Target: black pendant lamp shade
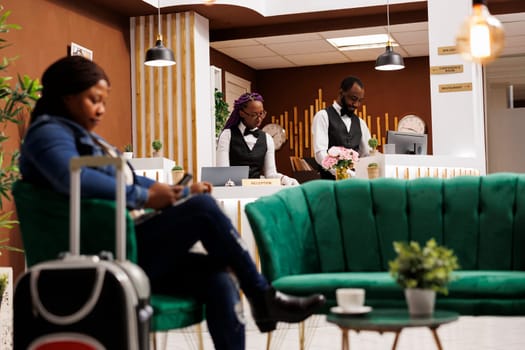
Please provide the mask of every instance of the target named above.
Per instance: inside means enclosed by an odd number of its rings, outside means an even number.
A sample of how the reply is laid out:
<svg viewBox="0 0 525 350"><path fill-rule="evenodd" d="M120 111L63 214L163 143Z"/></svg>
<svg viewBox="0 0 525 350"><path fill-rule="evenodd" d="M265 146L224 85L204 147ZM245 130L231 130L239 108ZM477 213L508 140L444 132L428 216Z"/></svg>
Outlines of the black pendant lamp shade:
<svg viewBox="0 0 525 350"><path fill-rule="evenodd" d="M385 71L400 70L405 68L403 57L399 54L393 51L393 48L390 43L387 43L386 49L384 53L379 56L376 61L375 69L378 70Z"/></svg>
<svg viewBox="0 0 525 350"><path fill-rule="evenodd" d="M150 66L159 67L166 66L170 66L176 64L173 51L165 47L162 42L162 38L159 34L159 37L157 38L155 46L147 50L144 64Z"/></svg>
<svg viewBox="0 0 525 350"><path fill-rule="evenodd" d="M149 66L158 67L172 66L176 63L174 57L173 51L165 47L162 42L161 27L160 4L160 0L157 1L158 19L158 34L155 46L147 50L144 64Z"/></svg>
<svg viewBox="0 0 525 350"><path fill-rule="evenodd" d="M403 57L399 54L394 52L391 41L390 32L389 4L389 1L387 0L387 33L388 37L385 52L378 57L376 60L375 70L386 71L400 70L405 68Z"/></svg>

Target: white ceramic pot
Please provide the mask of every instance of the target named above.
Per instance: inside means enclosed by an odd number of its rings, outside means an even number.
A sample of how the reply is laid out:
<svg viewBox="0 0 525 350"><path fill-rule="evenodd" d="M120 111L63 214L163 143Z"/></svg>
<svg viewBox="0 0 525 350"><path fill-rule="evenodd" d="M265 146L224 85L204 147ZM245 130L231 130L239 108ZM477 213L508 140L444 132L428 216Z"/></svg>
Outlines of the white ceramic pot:
<svg viewBox="0 0 525 350"><path fill-rule="evenodd" d="M432 315L434 310L436 292L430 289L408 288L404 291L410 315L416 317L427 317Z"/></svg>
<svg viewBox="0 0 525 350"><path fill-rule="evenodd" d="M124 159L125 159L129 160L133 158L133 152L123 152L122 154Z"/></svg>

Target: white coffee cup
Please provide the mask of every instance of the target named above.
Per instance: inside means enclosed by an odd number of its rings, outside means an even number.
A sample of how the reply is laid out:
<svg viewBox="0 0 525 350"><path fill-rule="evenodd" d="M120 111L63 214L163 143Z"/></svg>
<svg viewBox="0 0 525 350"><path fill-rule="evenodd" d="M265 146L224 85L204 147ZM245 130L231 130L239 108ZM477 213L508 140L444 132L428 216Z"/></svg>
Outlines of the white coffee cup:
<svg viewBox="0 0 525 350"><path fill-rule="evenodd" d="M361 288L340 288L336 290L336 297L337 303L339 307L346 311L360 308L364 306L365 298L365 290Z"/></svg>

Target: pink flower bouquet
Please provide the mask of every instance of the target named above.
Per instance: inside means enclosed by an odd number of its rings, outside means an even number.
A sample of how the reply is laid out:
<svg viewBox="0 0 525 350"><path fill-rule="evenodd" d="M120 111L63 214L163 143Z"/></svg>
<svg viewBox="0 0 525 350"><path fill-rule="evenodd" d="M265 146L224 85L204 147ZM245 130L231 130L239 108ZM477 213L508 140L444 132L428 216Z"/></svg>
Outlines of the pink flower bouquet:
<svg viewBox="0 0 525 350"><path fill-rule="evenodd" d="M352 149L348 149L344 147L338 146L332 146L328 151L327 156L323 159L322 164L323 167L328 170L332 169L336 170L338 168L345 168L352 169L359 160L359 154Z"/></svg>

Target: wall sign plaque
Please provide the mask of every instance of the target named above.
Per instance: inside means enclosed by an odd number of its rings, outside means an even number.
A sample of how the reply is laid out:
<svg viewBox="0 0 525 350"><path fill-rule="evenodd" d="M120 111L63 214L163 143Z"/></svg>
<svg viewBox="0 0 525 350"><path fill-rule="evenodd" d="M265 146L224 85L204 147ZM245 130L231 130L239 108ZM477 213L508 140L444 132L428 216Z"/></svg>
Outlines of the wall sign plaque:
<svg viewBox="0 0 525 350"><path fill-rule="evenodd" d="M438 47L438 55L446 55L457 54L458 52L456 46L445 46L443 47Z"/></svg>
<svg viewBox="0 0 525 350"><path fill-rule="evenodd" d="M438 66L434 66L430 67L430 73L433 74L444 74L461 73L464 71L463 68L464 67L461 63L460 65L454 65Z"/></svg>
<svg viewBox="0 0 525 350"><path fill-rule="evenodd" d="M464 83L444 84L439 84L439 93L448 92L471 91L472 91L472 83L468 82Z"/></svg>

